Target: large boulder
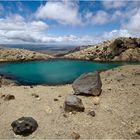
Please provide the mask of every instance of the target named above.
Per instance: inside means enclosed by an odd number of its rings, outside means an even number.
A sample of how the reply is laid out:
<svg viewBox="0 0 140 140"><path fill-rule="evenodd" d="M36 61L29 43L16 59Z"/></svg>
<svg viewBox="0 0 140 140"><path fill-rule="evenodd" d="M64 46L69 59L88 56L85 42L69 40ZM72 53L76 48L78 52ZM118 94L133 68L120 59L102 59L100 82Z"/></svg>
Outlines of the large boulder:
<svg viewBox="0 0 140 140"><path fill-rule="evenodd" d="M77 79L73 82L72 86L75 93L75 94L88 95L93 95L95 96L100 95L100 94L102 90L101 91L102 84L100 76L98 72L96 71L97 72L92 72L85 74L83 74Z"/></svg>
<svg viewBox="0 0 140 140"><path fill-rule="evenodd" d="M27 136L31 134L37 129L38 125L36 120L35 120L31 117L23 117L19 118L19 119L14 121L14 123L13 121L11 125L13 129L13 131L16 133L14 134L20 135Z"/></svg>
<svg viewBox="0 0 140 140"><path fill-rule="evenodd" d="M67 112L77 111L78 112L83 112L84 110L85 109L81 99L79 98L75 95L68 95L65 100L64 105L64 110Z"/></svg>

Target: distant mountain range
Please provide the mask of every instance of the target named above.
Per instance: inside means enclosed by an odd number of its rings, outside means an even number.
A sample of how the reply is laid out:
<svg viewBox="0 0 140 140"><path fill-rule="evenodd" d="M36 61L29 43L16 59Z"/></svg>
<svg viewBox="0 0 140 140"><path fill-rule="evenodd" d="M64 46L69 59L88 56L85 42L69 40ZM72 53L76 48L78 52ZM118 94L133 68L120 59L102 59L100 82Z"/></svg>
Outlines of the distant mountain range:
<svg viewBox="0 0 140 140"><path fill-rule="evenodd" d="M0 44L0 47L5 48L17 48L24 49L32 51L35 51L43 53L47 54L46 53L51 55L60 54L64 54L72 50L73 50L77 47L79 46L77 45L73 45L61 44L63 45L57 44L59 45L55 44Z"/></svg>
<svg viewBox="0 0 140 140"><path fill-rule="evenodd" d="M120 37L120 38L110 40L102 42L102 43L94 45L86 45L78 47L76 46L60 46L34 45L29 45L25 44L19 45L20 44L12 45L1 45L0 48L0 61L10 61L31 60L44 59L57 58L78 59L96 61L140 61L140 38L133 38L129 37L129 38L124 37ZM23 49L18 49L20 48L25 48Z"/></svg>

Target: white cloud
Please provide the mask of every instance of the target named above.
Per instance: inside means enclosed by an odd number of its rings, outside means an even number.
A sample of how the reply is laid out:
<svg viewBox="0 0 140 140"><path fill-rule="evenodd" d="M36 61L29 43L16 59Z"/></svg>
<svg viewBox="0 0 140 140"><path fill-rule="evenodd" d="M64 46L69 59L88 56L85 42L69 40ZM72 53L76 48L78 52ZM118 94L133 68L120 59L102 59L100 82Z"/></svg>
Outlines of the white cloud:
<svg viewBox="0 0 140 140"><path fill-rule="evenodd" d="M128 37L133 36L128 32L130 31L121 29L119 30L113 30L110 32L105 32L102 37L103 40L116 38L119 37Z"/></svg>
<svg viewBox="0 0 140 140"><path fill-rule="evenodd" d="M100 24L101 25L107 23L109 20L109 15L104 11L98 11L95 16L92 17L92 23L95 24Z"/></svg>
<svg viewBox="0 0 140 140"><path fill-rule="evenodd" d="M36 14L35 14L37 18L45 19L47 18L55 20L60 23L65 24L69 24L74 25L81 24L81 20L80 16L78 12L78 6L76 4L69 1L60 1L55 2L48 1L45 5L41 5L36 12Z"/></svg>
<svg viewBox="0 0 140 140"><path fill-rule="evenodd" d="M41 21L26 21L22 16L15 14L17 15L12 15L8 17L4 18L0 18L0 39L1 43L7 43L4 41L11 42L18 42L16 41L23 42L35 42L42 41L43 31L48 28L48 25L45 23Z"/></svg>
<svg viewBox="0 0 140 140"><path fill-rule="evenodd" d="M97 12L95 15L91 12L84 13L86 14L84 16L86 24L98 25L102 25L108 23L110 21L109 18L109 14L106 12L102 10L98 11Z"/></svg>
<svg viewBox="0 0 140 140"><path fill-rule="evenodd" d="M43 31L46 30L48 27L49 26L45 23L41 21L27 21L22 17L19 15L13 15L11 16L6 18L0 19L0 42L1 44L12 43L48 43L73 44L80 44L78 45L87 44L93 44L98 43L104 40L105 40L122 36L122 37L126 36L125 37L131 36L131 34L127 29L125 30L114 30L110 32L103 33L99 36L93 36L89 35L77 36L73 35L63 36L53 36L49 35L45 32ZM135 17L137 19L139 19L139 14L137 14L133 17L131 22L131 19L129 24L131 25L133 20L135 21ZM137 28L139 25L135 24ZM131 27L133 31L133 26L131 26Z"/></svg>
<svg viewBox="0 0 140 140"><path fill-rule="evenodd" d="M123 7L127 5L128 1L126 0L127 1L121 0L105 0L107 1L102 1L103 6L107 9L115 9Z"/></svg>
<svg viewBox="0 0 140 140"><path fill-rule="evenodd" d="M45 29L49 26L47 24L41 21L32 21L26 22L24 18L19 15L12 15L12 16L4 18L0 18L0 30L4 30L8 31L13 30L18 30L27 31L25 30L29 31L27 30L36 31Z"/></svg>
<svg viewBox="0 0 140 140"><path fill-rule="evenodd" d="M133 34L137 36L140 36L140 9L132 16L131 16L128 22L128 23L122 25L122 28L126 29L130 32L132 33L130 34Z"/></svg>
<svg viewBox="0 0 140 140"><path fill-rule="evenodd" d="M40 20L38 20L26 21L22 16L15 14L17 15L12 15L8 17L4 18L0 18L0 43L55 43L76 44L80 44L78 45L85 44L93 44L101 42L101 41L119 37L126 37L133 36L131 37L140 36L140 12L137 8L132 10L127 13L122 13L122 11L116 10L112 16L111 16L107 13L104 11L98 11L94 16L92 12L86 13L85 18L87 18L94 25L98 24L99 25L107 23L114 19L115 20L117 20L119 16L120 19L123 18L127 17L128 21L128 22L123 23L121 28L117 30L113 30L109 32L103 32L98 36L87 35L79 36L71 35L65 36L67 35L61 36L53 36L49 35L45 32L44 32L48 27L48 25L44 22Z"/></svg>

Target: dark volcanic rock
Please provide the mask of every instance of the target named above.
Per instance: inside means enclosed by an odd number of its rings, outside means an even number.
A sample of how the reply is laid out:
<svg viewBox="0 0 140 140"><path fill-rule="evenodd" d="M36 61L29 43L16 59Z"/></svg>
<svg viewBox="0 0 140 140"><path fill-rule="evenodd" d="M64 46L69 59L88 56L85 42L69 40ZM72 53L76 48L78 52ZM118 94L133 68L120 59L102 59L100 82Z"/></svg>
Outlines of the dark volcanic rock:
<svg viewBox="0 0 140 140"><path fill-rule="evenodd" d="M14 121L14 123L13 121L11 125L13 129L13 131L16 133L14 134L20 135L27 136L34 132L37 128L38 126L37 121L35 120L31 117L23 117L19 118L19 119Z"/></svg>
<svg viewBox="0 0 140 140"><path fill-rule="evenodd" d="M95 113L92 109L92 111L89 111L88 114L89 115L93 117L95 117Z"/></svg>
<svg viewBox="0 0 140 140"><path fill-rule="evenodd" d="M92 73L83 74L77 79L73 82L72 86L74 91L75 91L75 94L88 95L93 95L95 96L100 95L100 94L102 90L101 91L102 84L99 73L97 71Z"/></svg>
<svg viewBox="0 0 140 140"><path fill-rule="evenodd" d="M5 98L4 100L7 101L16 99L15 98L15 96L13 95L8 94Z"/></svg>
<svg viewBox="0 0 140 140"><path fill-rule="evenodd" d="M81 99L74 95L68 95L66 98L65 102L64 103L64 107L65 111L69 112L74 111L83 112L84 110L85 109Z"/></svg>

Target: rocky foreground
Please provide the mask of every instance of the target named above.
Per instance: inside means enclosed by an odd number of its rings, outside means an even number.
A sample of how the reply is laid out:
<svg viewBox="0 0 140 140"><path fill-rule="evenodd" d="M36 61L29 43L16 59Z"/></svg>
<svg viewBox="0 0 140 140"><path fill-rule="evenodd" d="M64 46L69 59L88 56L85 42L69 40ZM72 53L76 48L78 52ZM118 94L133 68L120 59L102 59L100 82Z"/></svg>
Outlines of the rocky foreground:
<svg viewBox="0 0 140 140"><path fill-rule="evenodd" d="M140 61L140 38L127 38L121 37L123 38L119 38L108 41L106 41L100 44L95 45L91 45L87 47L83 47L85 48L77 51L76 49L74 52L65 55L64 58L77 59L89 60L96 61Z"/></svg>
<svg viewBox="0 0 140 140"><path fill-rule="evenodd" d="M52 58L53 58L53 57L49 55L36 52L26 50L22 49L12 48L0 48L0 62L13 61L19 61L34 60L40 60L44 59L46 60Z"/></svg>
<svg viewBox="0 0 140 140"><path fill-rule="evenodd" d="M110 70L101 72L99 77L98 73L83 75L74 82L73 85L55 86L18 86L8 85L1 84L0 91L0 139L22 139L20 138L29 139L72 139L102 139L140 139L140 71L140 65L127 65ZM94 90L94 94L99 96L87 96L83 94L85 94L92 94ZM28 134L29 132L33 134L23 136L20 134ZM89 80L81 80L84 76ZM95 80L91 79L91 75L95 77ZM90 86L88 86L87 82L90 82ZM84 84L80 87L79 84ZM92 89L89 87L94 87Z"/></svg>

